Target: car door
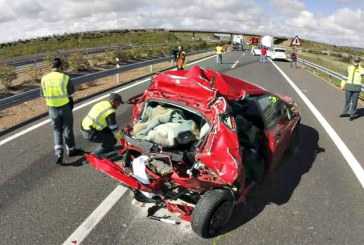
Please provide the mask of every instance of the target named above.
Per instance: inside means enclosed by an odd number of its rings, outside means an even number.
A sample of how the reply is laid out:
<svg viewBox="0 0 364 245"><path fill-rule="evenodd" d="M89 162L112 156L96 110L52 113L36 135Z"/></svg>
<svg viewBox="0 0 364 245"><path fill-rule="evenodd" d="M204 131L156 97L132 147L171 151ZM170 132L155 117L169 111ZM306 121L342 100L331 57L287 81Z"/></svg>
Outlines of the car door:
<svg viewBox="0 0 364 245"><path fill-rule="evenodd" d="M220 98L210 107L217 112L213 127L209 135L201 153L197 154L195 158L199 160L211 169L213 169L225 183L232 184L241 176L242 164L241 165L240 147L239 140L237 136L236 122L233 116L227 112L228 105L224 98Z"/></svg>
<svg viewBox="0 0 364 245"><path fill-rule="evenodd" d="M268 143L268 147L269 159L271 163L272 167L281 159L288 145L290 138L290 130L289 123L287 117L285 113L285 104L279 97L272 95L268 94L258 98L257 103L261 113L264 123L264 128L265 133Z"/></svg>

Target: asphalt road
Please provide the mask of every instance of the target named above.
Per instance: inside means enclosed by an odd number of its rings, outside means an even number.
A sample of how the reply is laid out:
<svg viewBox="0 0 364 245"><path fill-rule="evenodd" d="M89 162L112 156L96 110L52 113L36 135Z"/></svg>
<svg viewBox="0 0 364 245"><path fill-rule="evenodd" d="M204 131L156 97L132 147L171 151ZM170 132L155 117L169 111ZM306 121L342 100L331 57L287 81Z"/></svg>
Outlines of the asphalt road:
<svg viewBox="0 0 364 245"><path fill-rule="evenodd" d="M204 240L196 236L186 224L175 226L150 220L145 218L145 210L132 204L129 191L124 195L85 239L83 244L233 244L288 244L349 244L355 245L364 244L364 200L363 189L345 160L317 119L282 76L271 63L259 64L256 57L242 55L237 51L224 56L224 64L216 66L214 58L203 62L200 66L218 69L231 75L256 83L274 92L292 97L299 105L302 116L301 139L298 152L293 156L285 158L275 174L251 193L248 204L237 207L225 234L214 239ZM0 244L62 244L73 232L115 188L118 183L86 166L59 167L53 163L53 146L50 126L47 124L0 146ZM364 140L363 133L364 117L352 122L338 117L343 105L343 93L330 85L301 69L290 69L288 62L275 63L287 74L306 95L333 127L358 160L363 164L364 154L363 150ZM76 140L81 147L90 150L95 146L83 141L78 131L79 122L89 109L89 105L75 112L75 126ZM131 107L125 106L118 111L118 120L123 124L127 123ZM144 90L147 84L132 88L122 93L125 97L130 97ZM77 159L67 159L71 163L78 163ZM239 62L235 68L231 68L237 59ZM9 136L0 137L0 142Z"/></svg>

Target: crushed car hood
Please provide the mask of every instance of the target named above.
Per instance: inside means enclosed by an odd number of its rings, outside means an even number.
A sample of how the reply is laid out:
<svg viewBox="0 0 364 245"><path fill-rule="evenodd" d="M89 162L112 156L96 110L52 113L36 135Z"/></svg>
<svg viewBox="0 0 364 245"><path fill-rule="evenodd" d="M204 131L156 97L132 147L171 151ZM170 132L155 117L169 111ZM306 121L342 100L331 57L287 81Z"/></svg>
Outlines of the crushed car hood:
<svg viewBox="0 0 364 245"><path fill-rule="evenodd" d="M203 69L198 66L194 66L193 68L187 71L168 71L155 76L152 83L148 89L148 93L150 93L150 97L156 98L156 94L159 98L174 99L178 98L178 100L187 104L193 107L209 107L213 101L214 101L221 95L230 100L242 100L248 93L253 95L264 93L264 89L258 86L224 74L208 69L207 70Z"/></svg>

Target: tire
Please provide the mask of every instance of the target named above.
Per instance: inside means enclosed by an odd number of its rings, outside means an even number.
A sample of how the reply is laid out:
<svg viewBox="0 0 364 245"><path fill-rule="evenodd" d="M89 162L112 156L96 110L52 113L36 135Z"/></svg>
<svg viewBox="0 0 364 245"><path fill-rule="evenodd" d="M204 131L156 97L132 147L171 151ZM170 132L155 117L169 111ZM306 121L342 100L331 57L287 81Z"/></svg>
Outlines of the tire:
<svg viewBox="0 0 364 245"><path fill-rule="evenodd" d="M233 211L234 205L234 199L233 194L229 190L219 189L214 189L216 190L207 191L201 198L196 205L193 211L192 216L192 220L191 224L193 231L203 238L208 238L213 237L218 235L221 230L229 221Z"/></svg>

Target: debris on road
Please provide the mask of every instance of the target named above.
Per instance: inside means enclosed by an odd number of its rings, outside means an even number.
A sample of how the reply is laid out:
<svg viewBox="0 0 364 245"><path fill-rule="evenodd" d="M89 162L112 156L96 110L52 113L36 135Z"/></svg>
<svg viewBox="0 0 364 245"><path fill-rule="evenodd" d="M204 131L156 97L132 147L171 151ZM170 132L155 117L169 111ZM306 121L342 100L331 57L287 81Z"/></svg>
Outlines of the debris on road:
<svg viewBox="0 0 364 245"><path fill-rule="evenodd" d="M169 216L164 217L150 216L149 217L150 219L162 222L169 224L179 225L181 223L180 221L176 221L176 220L169 219Z"/></svg>

